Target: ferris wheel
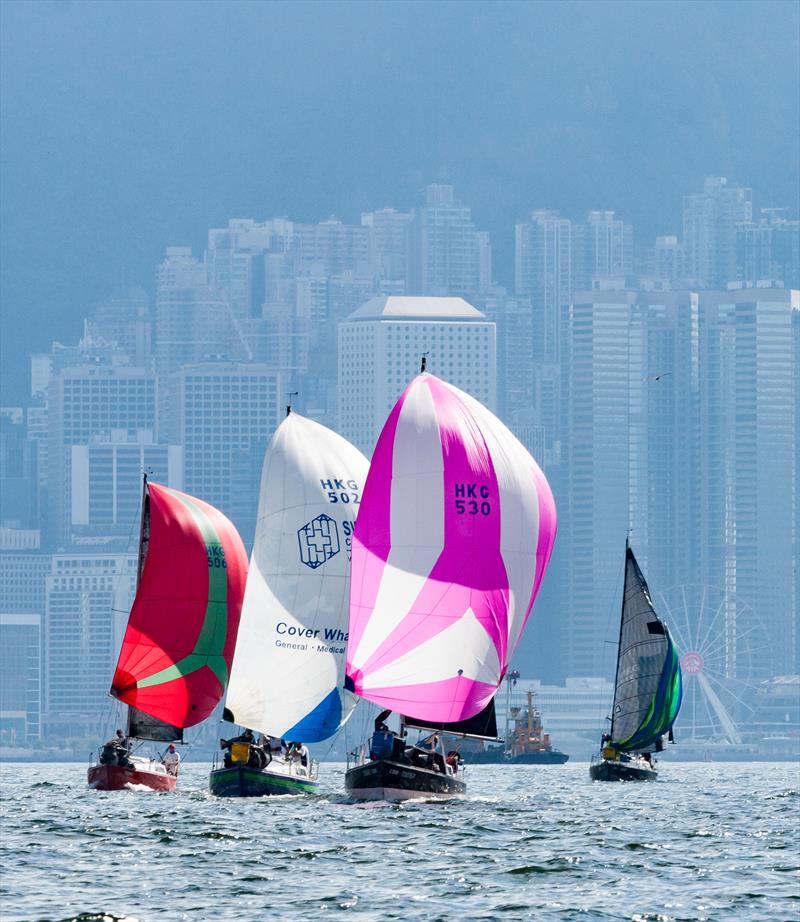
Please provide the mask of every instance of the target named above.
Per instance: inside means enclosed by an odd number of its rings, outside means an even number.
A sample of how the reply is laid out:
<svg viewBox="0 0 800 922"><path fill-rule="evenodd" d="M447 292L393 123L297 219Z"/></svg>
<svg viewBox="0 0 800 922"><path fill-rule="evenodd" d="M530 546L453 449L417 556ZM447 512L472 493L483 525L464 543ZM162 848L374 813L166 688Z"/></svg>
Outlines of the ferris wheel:
<svg viewBox="0 0 800 922"><path fill-rule="evenodd" d="M758 684L767 676L773 658L769 635L753 608L734 594L715 587L686 585L674 587L656 595L655 606L666 622L678 650L683 674L684 697L677 726L688 739L726 741L732 744L742 744L742 731L747 729L756 706Z"/></svg>

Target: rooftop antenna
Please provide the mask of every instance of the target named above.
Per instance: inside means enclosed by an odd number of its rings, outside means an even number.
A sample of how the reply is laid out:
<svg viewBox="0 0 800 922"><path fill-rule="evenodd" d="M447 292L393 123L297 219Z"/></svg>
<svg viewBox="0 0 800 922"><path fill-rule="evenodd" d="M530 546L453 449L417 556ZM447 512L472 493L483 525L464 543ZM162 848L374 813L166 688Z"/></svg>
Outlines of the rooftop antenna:
<svg viewBox="0 0 800 922"><path fill-rule="evenodd" d="M425 373L427 366L427 358L428 352L424 352L426 353L422 353L421 362L420 373Z"/></svg>
<svg viewBox="0 0 800 922"><path fill-rule="evenodd" d="M287 395L288 401L286 408L286 416L288 417L292 411L291 402L291 398L300 394L296 391L294 392L289 392Z"/></svg>

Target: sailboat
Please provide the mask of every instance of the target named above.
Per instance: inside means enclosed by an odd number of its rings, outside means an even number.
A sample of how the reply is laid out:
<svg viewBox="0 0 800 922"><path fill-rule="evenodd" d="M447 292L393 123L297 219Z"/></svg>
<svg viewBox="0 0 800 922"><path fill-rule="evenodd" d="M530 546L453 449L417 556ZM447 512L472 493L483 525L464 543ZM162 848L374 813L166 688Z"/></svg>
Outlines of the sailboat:
<svg viewBox="0 0 800 922"><path fill-rule="evenodd" d="M317 789L317 769L302 745L332 737L348 718L357 700L343 688L351 546L354 524L369 463L362 453L337 433L288 409L268 446L263 466L255 537L224 717L246 729L238 738L223 741L223 765L215 764L210 776L210 791L219 796L250 796L311 793Z"/></svg>
<svg viewBox="0 0 800 922"><path fill-rule="evenodd" d="M402 727L421 727L429 734L416 746L406 746L404 737L390 734L379 719L371 742L352 753L345 779L347 793L358 799L402 800L416 796L447 798L464 794L466 787L456 751L442 752L442 732L496 740L493 699L526 624L551 554L556 532L556 507L545 477L527 450L494 414L468 394L426 372L424 359L421 372L408 386L392 410L376 445L354 534L346 685L357 695L403 716Z"/></svg>
<svg viewBox="0 0 800 922"><path fill-rule="evenodd" d="M682 679L679 657L666 625L659 618L654 608L648 586L628 541L626 541L625 572L615 684L610 731L603 735L601 757L590 764L590 778L601 781L655 781L658 773L651 753L661 751L665 735L673 743L672 728L679 712L682 696Z"/></svg>
<svg viewBox="0 0 800 922"><path fill-rule="evenodd" d="M182 730L197 724L209 716L224 694L234 649L247 572L247 556L239 534L229 520L214 507L190 495L146 480L144 476L136 592L109 694L128 706L127 731L118 745L109 743L100 749L98 763L88 768L88 784L98 790L118 790L134 784L160 790L174 790L178 775L168 772L162 761L131 754L129 748L138 740L169 742L182 740Z"/></svg>

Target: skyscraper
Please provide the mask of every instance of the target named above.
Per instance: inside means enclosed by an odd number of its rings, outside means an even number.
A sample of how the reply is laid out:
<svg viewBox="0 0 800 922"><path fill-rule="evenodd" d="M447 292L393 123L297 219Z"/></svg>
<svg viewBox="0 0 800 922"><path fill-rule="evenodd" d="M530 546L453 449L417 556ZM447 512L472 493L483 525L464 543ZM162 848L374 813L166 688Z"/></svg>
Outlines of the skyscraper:
<svg viewBox="0 0 800 922"><path fill-rule="evenodd" d="M736 231L736 257L737 269L736 278L748 286L767 281L781 282L787 288L800 289L800 220L786 220L781 209L763 209L759 222L746 222L738 225Z"/></svg>
<svg viewBox="0 0 800 922"><path fill-rule="evenodd" d="M425 203L414 211L410 265L409 290L412 294L446 296L468 296L480 289L480 281L491 277L490 254L485 238L481 243L472 220L471 209L455 198L453 186L432 184L427 187Z"/></svg>
<svg viewBox="0 0 800 922"><path fill-rule="evenodd" d="M800 292L776 288L758 288L703 293L700 302L700 550L704 580L725 590L729 602L722 616L736 633L752 628L771 637L771 650L760 648L757 666L763 676L795 672L800 600L796 598L798 558L797 511L797 379L800 374L795 326L800 308ZM736 597L751 607L760 623L751 625L737 624Z"/></svg>
<svg viewBox="0 0 800 922"><path fill-rule="evenodd" d="M563 491L562 540L567 547L564 668L566 675L598 675L609 668L611 660L604 656L609 614L619 600L625 537L629 534L654 592L697 580L696 444L698 309L697 296L689 292L641 292L626 290L575 292L570 312L565 436L567 469Z"/></svg>
<svg viewBox="0 0 800 922"><path fill-rule="evenodd" d="M705 179L703 192L690 194L683 197L683 242L684 266L683 275L698 287L724 289L728 282L736 280L736 242L737 224L752 221L752 189L729 185L726 177L709 177Z"/></svg>
<svg viewBox="0 0 800 922"><path fill-rule="evenodd" d="M235 465L245 465L248 457L260 458L283 413L287 401L280 374L270 367L260 364L244 364L221 362L208 362L185 366L174 373L171 387L176 403L172 420L171 441L183 446L185 467L184 484L186 491L207 501L233 517L233 474ZM258 482L255 478L248 497L237 497L237 503L249 503L254 510L257 504Z"/></svg>
<svg viewBox="0 0 800 922"><path fill-rule="evenodd" d="M85 446L100 436L152 441L156 432L156 383L154 374L146 369L105 362L92 364L88 355L85 364L65 368L54 374L48 389L48 481L50 540L60 547L70 540L69 480L68 476L69 454L73 446Z"/></svg>
<svg viewBox="0 0 800 922"><path fill-rule="evenodd" d="M533 323L532 330L531 358L538 362L557 362L560 353L561 317L570 299L574 271L572 222L551 210L539 210L532 212L529 222L517 224L515 232L515 290L518 295L530 297Z"/></svg>
<svg viewBox="0 0 800 922"><path fill-rule="evenodd" d="M46 607L45 648L44 721L49 735L61 740L71 737L83 737L98 730L97 723L107 708L107 695L128 611L134 594L137 562L137 554L83 554L53 554L49 575L45 581Z"/></svg>
<svg viewBox="0 0 800 922"><path fill-rule="evenodd" d="M400 394L419 371L421 357L426 354L428 370L471 394L494 410L496 399L496 359L495 324L461 298L377 297L370 300L339 325L338 419L340 432L369 456L387 416Z"/></svg>

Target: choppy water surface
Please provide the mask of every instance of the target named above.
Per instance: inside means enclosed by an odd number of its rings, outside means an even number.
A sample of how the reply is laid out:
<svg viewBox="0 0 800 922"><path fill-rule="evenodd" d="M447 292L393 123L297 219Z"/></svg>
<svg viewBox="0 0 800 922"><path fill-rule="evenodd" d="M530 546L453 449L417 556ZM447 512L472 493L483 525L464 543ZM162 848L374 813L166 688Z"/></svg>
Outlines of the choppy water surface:
<svg viewBox="0 0 800 922"><path fill-rule="evenodd" d="M798 766L784 764L680 765L664 764L657 784L590 783L586 765L503 768L484 766L469 769L469 797L461 802L356 805L343 798L343 765L322 765L320 796L218 801L206 794L207 766L185 765L177 795L140 791L98 793L85 787L85 765L3 765L0 852L3 920L205 920L298 919L345 913L367 919L525 919L792 920L800 914L797 833L800 793Z"/></svg>

